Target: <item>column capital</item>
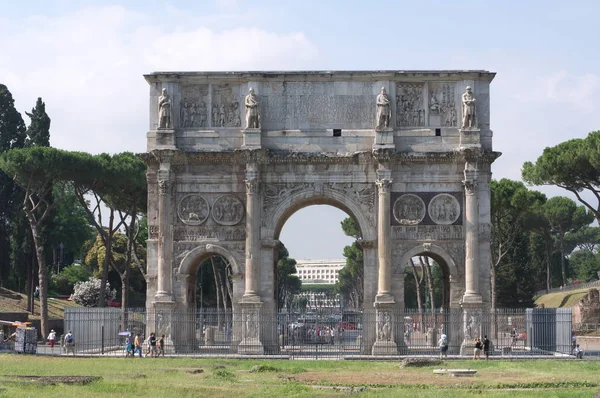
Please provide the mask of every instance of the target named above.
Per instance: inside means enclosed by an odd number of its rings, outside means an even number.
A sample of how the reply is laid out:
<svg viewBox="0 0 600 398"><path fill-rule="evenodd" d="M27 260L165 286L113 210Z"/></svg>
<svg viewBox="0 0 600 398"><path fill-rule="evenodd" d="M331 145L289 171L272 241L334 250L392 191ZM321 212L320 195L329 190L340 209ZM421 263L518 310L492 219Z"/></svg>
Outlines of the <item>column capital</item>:
<svg viewBox="0 0 600 398"><path fill-rule="evenodd" d="M389 193L391 189L392 184L392 180L387 178L382 178L375 181L378 188L380 194L385 193Z"/></svg>
<svg viewBox="0 0 600 398"><path fill-rule="evenodd" d="M178 152L177 150L167 149L158 149L160 150L156 150L152 151L152 155L159 161L161 170L162 169L169 169L173 158L176 154Z"/></svg>
<svg viewBox="0 0 600 398"><path fill-rule="evenodd" d="M477 188L477 183L478 173L477 166L475 162L466 162L464 172L464 180L462 181L465 188L466 195L475 195Z"/></svg>

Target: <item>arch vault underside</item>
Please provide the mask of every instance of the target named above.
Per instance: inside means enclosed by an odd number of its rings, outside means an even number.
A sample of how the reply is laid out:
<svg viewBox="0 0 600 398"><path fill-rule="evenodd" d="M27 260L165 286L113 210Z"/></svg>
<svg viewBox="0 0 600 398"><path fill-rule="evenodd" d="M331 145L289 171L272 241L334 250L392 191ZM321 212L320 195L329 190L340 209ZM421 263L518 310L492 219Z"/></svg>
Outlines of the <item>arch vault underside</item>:
<svg viewBox="0 0 600 398"><path fill-rule="evenodd" d="M240 318L239 327L233 330L237 353L259 354L278 346L273 323L257 321L267 314L276 312L274 263L275 250L283 223L298 209L315 204L327 204L340 208L354 218L361 228L364 259L364 307L375 310L372 330L363 331L366 353L387 354L402 350L394 311L404 308L404 268L412 256L427 254L445 266L450 282L449 308L480 311L489 305L489 276L490 242L489 197L490 165L499 154L492 151L489 124L489 84L494 75L486 71L433 73L357 72L349 76L347 72L321 73L235 74L204 73L148 75L151 108L147 155L149 208L148 271L147 308L174 311L191 307L190 290L199 262L213 254L222 256L231 264L234 275L233 313ZM469 98L479 107L470 108Z"/></svg>

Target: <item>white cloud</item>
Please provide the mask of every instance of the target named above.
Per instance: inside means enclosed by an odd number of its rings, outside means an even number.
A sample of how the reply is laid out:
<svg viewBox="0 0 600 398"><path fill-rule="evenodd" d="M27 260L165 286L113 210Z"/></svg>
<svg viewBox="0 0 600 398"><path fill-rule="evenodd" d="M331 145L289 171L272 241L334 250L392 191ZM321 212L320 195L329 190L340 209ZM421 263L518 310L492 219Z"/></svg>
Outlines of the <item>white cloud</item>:
<svg viewBox="0 0 600 398"><path fill-rule="evenodd" d="M318 55L318 49L300 32L280 34L257 28L213 29L195 24L190 27L183 22L175 27L153 24L151 17L119 6L81 9L58 17L35 16L0 24L0 41L3 51L0 55L0 78L10 89L22 114L33 106L37 97L42 96L52 119L51 144L56 147L93 152L118 152L126 150L141 152L145 150L145 135L148 124L148 86L141 75L159 70L219 70L296 69L308 66Z"/></svg>

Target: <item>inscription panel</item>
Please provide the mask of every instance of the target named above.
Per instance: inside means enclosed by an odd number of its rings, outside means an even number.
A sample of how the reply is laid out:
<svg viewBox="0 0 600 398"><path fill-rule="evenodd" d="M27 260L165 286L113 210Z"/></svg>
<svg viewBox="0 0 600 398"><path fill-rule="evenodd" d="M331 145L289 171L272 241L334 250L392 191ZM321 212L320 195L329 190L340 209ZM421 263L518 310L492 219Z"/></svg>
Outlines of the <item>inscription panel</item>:
<svg viewBox="0 0 600 398"><path fill-rule="evenodd" d="M403 240L460 240L464 239L464 231L462 225L440 225L436 226L432 225L423 225L419 226L392 226L392 239Z"/></svg>
<svg viewBox="0 0 600 398"><path fill-rule="evenodd" d="M348 128L372 128L376 111L375 101L377 96L373 91L373 83L354 82L341 86L333 82L286 82L282 83L263 84L260 94L264 112L262 116L263 128L289 129L304 128L329 128L335 126L342 126Z"/></svg>

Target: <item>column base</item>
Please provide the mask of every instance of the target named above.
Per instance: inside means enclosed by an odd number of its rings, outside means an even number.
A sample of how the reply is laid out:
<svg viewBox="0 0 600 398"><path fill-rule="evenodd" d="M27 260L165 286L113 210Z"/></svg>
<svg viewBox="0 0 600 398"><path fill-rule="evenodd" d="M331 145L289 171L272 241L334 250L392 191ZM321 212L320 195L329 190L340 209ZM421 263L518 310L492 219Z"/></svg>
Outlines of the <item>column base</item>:
<svg viewBox="0 0 600 398"><path fill-rule="evenodd" d="M375 356L378 355L398 355L398 348L397 344L393 341L387 341L377 340L374 344L372 348L371 354Z"/></svg>
<svg viewBox="0 0 600 398"><path fill-rule="evenodd" d="M483 304L483 300L481 295L477 293L465 293L462 298L461 301L461 305L481 305Z"/></svg>
<svg viewBox="0 0 600 398"><path fill-rule="evenodd" d="M242 325L241 329L242 337L237 349L238 354L245 355L263 355L265 352L264 346L260 339L261 335L261 312L263 303L258 301L252 302L245 301L246 297L244 297L240 303L242 310Z"/></svg>
<svg viewBox="0 0 600 398"><path fill-rule="evenodd" d="M156 305L156 303L171 303L175 304L175 303L171 294L167 292L160 291L155 294L153 303Z"/></svg>
<svg viewBox="0 0 600 398"><path fill-rule="evenodd" d="M471 303L463 301L462 305L463 315L463 339L460 350L460 355L473 355L474 347L474 339L478 338L482 339L482 309L483 303L480 302L476 303L471 302Z"/></svg>
<svg viewBox="0 0 600 398"><path fill-rule="evenodd" d="M375 300L374 307L378 308L379 307L384 306L388 306L394 304L395 304L395 302L394 298L391 294L387 293L382 293L384 294L377 294Z"/></svg>

